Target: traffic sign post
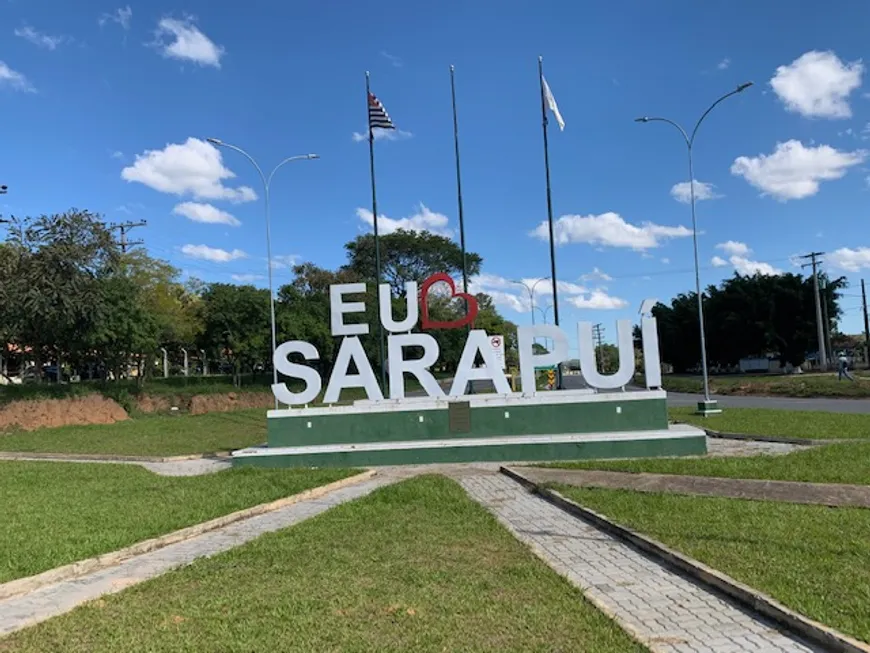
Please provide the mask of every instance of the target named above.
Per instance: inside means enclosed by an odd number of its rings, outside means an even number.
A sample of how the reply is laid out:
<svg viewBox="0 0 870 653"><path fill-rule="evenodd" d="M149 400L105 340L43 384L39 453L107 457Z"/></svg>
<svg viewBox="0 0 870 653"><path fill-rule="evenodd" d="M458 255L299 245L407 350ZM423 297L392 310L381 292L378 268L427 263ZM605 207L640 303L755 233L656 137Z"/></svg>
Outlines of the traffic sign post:
<svg viewBox="0 0 870 653"><path fill-rule="evenodd" d="M506 362L504 342L504 336L500 335L494 335L490 337L490 344L497 361L500 363L502 371L507 369Z"/></svg>

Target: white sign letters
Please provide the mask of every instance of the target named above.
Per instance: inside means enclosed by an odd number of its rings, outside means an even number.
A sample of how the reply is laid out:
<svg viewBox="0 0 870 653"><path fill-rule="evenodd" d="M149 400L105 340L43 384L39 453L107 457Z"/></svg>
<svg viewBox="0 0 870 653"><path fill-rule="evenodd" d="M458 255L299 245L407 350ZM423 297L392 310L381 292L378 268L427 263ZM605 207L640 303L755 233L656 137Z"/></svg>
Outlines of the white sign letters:
<svg viewBox="0 0 870 653"><path fill-rule="evenodd" d="M416 282L405 283L407 302L406 318L399 321L393 319L390 284L381 284L378 293L382 324L387 333L389 395L390 399L405 399L404 378L406 373L415 377L428 396L435 398L445 396L430 370L437 362L440 354L438 342L428 333L410 333L419 321L418 288ZM330 286L331 334L343 337L324 395L324 403L337 403L343 388L363 387L369 400L379 401L385 399L359 337L370 332L367 323L345 323L345 315L365 312L365 302L352 300L344 296L365 293L366 283L354 283ZM504 372L504 338L499 340L500 354L494 349L493 338L498 334L487 334L484 330L472 329L468 334L449 395L458 397L472 380L491 380L498 394L511 394L511 389ZM517 328L520 375L524 395L536 395L535 368L560 364L569 358L568 337L560 327L545 324ZM635 371L631 320L621 320L617 322L618 371L611 375L600 374L596 362L591 323L581 322L577 325L581 372L590 387L604 390L623 387L631 381ZM290 406L310 403L320 394L323 382L319 373L310 366L289 361L292 354L300 355L306 361L317 361L321 357L315 346L306 342L295 340L283 343L275 350L273 363L280 374L304 382L303 391L293 393L284 382L272 385L273 393L279 402ZM657 327L655 318L644 314L640 320L647 388L661 387L661 380ZM536 337L550 338L553 344L552 351L537 355L532 347ZM423 350L422 358L404 359L405 350L412 346ZM473 363L478 356L484 361L483 366L475 367ZM352 363L356 369L355 375L350 372Z"/></svg>

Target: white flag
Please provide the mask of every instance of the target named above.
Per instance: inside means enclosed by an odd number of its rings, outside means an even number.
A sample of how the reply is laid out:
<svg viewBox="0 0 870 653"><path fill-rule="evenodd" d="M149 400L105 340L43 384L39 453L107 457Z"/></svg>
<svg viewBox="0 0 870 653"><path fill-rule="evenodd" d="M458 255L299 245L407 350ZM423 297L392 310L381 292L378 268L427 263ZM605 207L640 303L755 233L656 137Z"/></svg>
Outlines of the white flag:
<svg viewBox="0 0 870 653"><path fill-rule="evenodd" d="M548 107L553 113L559 126L560 131L564 130L565 123L561 115L553 95L545 79L542 74L542 81L545 97Z"/></svg>

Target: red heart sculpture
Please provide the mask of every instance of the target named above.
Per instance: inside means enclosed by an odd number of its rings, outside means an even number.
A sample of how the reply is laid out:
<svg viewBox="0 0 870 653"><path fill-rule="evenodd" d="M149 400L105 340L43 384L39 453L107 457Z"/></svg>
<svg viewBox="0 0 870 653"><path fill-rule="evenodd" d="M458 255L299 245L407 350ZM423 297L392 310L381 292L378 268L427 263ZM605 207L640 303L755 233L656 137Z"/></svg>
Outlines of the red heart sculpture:
<svg viewBox="0 0 870 653"><path fill-rule="evenodd" d="M421 329L449 329L460 328L473 323L477 316L479 308L476 298L468 293L456 292L454 280L447 273L436 273L425 280L422 284L420 290L420 306L422 318ZM457 298L466 299L468 306L467 315L458 320L447 322L431 321L429 318L428 295L431 286L439 282L444 282L449 285L451 292L451 298Z"/></svg>

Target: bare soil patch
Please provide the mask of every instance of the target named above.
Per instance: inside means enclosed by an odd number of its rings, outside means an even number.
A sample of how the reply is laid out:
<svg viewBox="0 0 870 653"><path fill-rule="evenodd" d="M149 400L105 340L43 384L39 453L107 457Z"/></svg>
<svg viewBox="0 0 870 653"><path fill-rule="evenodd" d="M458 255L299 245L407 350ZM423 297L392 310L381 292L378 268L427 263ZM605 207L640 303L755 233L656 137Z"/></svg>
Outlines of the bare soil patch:
<svg viewBox="0 0 870 653"><path fill-rule="evenodd" d="M110 424L129 419L127 412L117 402L99 395L95 394L77 398L24 401L18 401L0 406L0 431L17 429L26 431L63 426L99 424Z"/></svg>

